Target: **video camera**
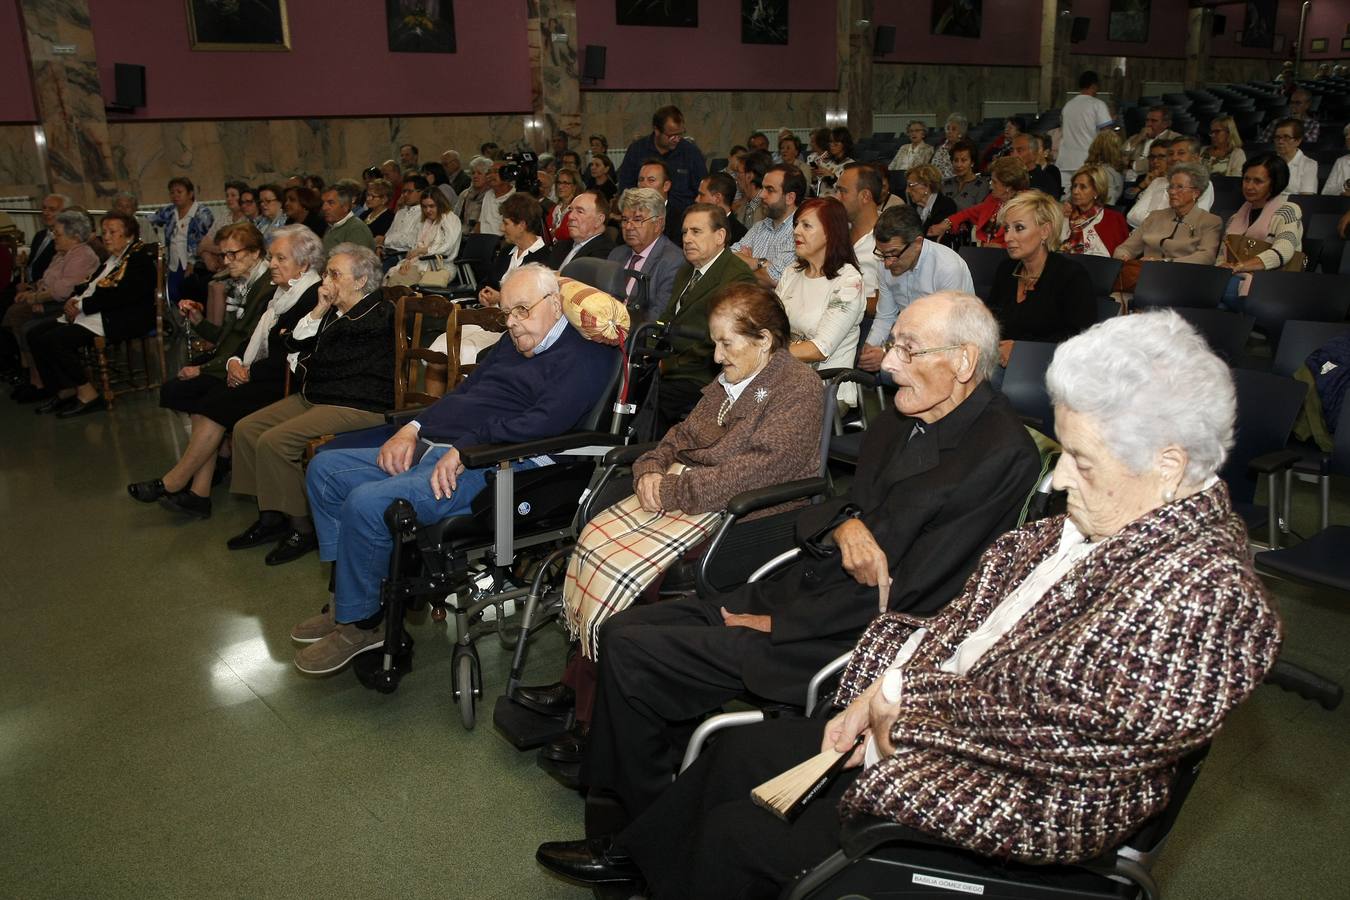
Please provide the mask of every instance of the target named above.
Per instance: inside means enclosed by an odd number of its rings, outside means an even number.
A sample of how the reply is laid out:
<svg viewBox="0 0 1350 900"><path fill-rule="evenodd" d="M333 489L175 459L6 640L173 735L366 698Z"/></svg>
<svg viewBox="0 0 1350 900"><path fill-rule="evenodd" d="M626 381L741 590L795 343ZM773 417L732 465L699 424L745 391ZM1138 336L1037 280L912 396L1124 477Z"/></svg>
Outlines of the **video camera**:
<svg viewBox="0 0 1350 900"><path fill-rule="evenodd" d="M538 179L538 159L535 153L528 151L507 153L503 158L504 162L498 173L501 180L514 183L516 191L538 197L541 185Z"/></svg>

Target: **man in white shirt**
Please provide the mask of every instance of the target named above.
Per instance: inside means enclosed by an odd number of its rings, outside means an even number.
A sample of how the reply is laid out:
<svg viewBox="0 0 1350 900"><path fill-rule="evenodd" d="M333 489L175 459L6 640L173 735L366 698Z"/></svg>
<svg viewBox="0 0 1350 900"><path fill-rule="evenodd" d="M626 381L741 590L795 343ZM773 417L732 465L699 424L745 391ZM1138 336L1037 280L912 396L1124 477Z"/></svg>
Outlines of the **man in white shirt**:
<svg viewBox="0 0 1350 900"><path fill-rule="evenodd" d="M1064 193L1068 192L1073 173L1085 163L1090 146L1100 130L1112 124L1111 114L1106 104L1097 98L1099 77L1094 71L1085 71L1080 75L1079 82L1080 93L1065 104L1062 111L1061 137L1056 158L1063 182Z"/></svg>
<svg viewBox="0 0 1350 900"><path fill-rule="evenodd" d="M881 192L881 177L870 164L854 162L847 165L839 175L836 186L836 198L843 204L850 223L850 237L863 278L867 315L875 314L878 294L879 262L872 252L875 247L873 231L879 216L877 200Z"/></svg>
<svg viewBox="0 0 1350 900"><path fill-rule="evenodd" d="M501 179L500 172L505 163L497 160L487 174L488 191L483 195L477 233L502 235L502 221L500 206L504 200L515 192L514 183Z"/></svg>
<svg viewBox="0 0 1350 900"><path fill-rule="evenodd" d="M1135 174L1136 179L1148 170L1148 150L1155 139L1171 139L1181 136L1170 128L1172 120L1170 108L1163 106L1155 106L1150 108L1146 114L1144 127L1141 131L1127 140L1123 148L1126 163Z"/></svg>
<svg viewBox="0 0 1350 900"><path fill-rule="evenodd" d="M429 185L423 176L409 176L403 183L399 207L381 246L381 252L386 270L396 263L416 244L420 228L422 195Z"/></svg>
<svg viewBox="0 0 1350 900"><path fill-rule="evenodd" d="M882 265L879 276L879 295L875 318L858 359L858 368L873 372L879 371L885 354L882 346L900 313L918 298L945 291L974 293L973 281L967 265L958 253L945 246L923 239L920 216L912 206L902 206L881 213L873 232L875 247L873 255Z"/></svg>
<svg viewBox="0 0 1350 900"><path fill-rule="evenodd" d="M1162 177L1153 179L1139 195L1134 205L1127 214L1127 221L1132 228L1138 228L1149 214L1168 207L1168 178ZM1200 163L1200 145L1198 139L1191 137L1179 137L1173 139L1169 147L1168 170L1179 163L1186 162ZM1206 187L1197 205L1205 211L1210 211L1214 201L1214 190L1212 184Z"/></svg>
<svg viewBox="0 0 1350 900"><path fill-rule="evenodd" d="M1298 118L1288 117L1277 122L1273 137L1275 151L1286 163L1289 169L1289 182L1286 193L1293 194L1317 194L1317 163L1302 153L1300 146L1305 133L1303 124Z"/></svg>

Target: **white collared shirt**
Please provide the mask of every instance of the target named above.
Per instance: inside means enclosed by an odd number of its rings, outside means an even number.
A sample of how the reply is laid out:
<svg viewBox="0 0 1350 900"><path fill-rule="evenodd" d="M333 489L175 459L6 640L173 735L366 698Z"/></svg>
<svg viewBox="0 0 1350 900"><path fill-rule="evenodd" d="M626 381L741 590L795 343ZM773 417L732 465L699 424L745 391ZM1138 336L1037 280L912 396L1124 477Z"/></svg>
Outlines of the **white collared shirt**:
<svg viewBox="0 0 1350 900"><path fill-rule="evenodd" d="M90 279L87 287L78 299L81 310L75 319L73 324L79 325L99 336L106 336L101 312L89 314L83 312L83 301L94 294L98 287L98 282L115 270L122 260L122 255L108 257L101 269Z"/></svg>

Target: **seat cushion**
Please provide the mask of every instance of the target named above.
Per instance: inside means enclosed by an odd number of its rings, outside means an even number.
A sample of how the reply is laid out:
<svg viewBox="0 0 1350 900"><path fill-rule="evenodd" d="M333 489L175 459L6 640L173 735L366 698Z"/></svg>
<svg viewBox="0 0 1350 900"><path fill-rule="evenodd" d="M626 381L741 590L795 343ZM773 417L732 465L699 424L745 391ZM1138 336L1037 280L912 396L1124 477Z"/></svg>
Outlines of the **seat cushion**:
<svg viewBox="0 0 1350 900"><path fill-rule="evenodd" d="M1292 548L1257 553L1254 561L1258 570L1308 583L1328 586L1350 593L1350 526L1331 526Z"/></svg>

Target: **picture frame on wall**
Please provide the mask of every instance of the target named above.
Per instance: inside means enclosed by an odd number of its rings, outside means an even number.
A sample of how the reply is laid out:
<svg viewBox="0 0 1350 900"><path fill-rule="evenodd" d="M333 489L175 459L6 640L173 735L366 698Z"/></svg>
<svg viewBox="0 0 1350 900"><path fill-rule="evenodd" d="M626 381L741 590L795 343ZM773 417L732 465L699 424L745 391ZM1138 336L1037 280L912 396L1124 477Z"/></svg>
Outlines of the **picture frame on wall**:
<svg viewBox="0 0 1350 900"><path fill-rule="evenodd" d="M1108 37L1109 41L1146 43L1149 35L1151 0L1111 0L1109 8L1108 25Z"/></svg>
<svg viewBox="0 0 1350 900"><path fill-rule="evenodd" d="M190 49L197 51L287 51L291 50L286 0L187 0Z"/></svg>
<svg viewBox="0 0 1350 900"><path fill-rule="evenodd" d="M789 41L789 0L741 0L741 42L747 44L787 45Z"/></svg>
<svg viewBox="0 0 1350 900"><path fill-rule="evenodd" d="M433 53L455 53L457 48L452 0L386 0L388 50L392 52Z"/></svg>
<svg viewBox="0 0 1350 900"><path fill-rule="evenodd" d="M931 33L936 35L973 38L978 38L981 33L983 0L933 0L932 4Z"/></svg>
<svg viewBox="0 0 1350 900"><path fill-rule="evenodd" d="M693 28L698 26L698 0L616 0L616 23L622 26L678 27L688 27Z"/></svg>
<svg viewBox="0 0 1350 900"><path fill-rule="evenodd" d="M1327 52L1329 44L1328 40L1325 38L1313 38L1310 42L1310 52L1317 53L1323 53Z"/></svg>
<svg viewBox="0 0 1350 900"><path fill-rule="evenodd" d="M1350 51L1350 36L1341 38L1341 51Z"/></svg>

